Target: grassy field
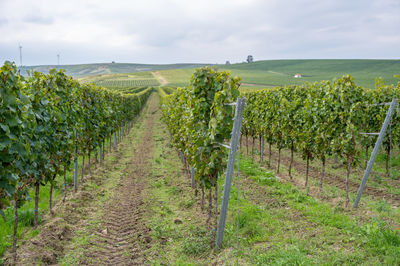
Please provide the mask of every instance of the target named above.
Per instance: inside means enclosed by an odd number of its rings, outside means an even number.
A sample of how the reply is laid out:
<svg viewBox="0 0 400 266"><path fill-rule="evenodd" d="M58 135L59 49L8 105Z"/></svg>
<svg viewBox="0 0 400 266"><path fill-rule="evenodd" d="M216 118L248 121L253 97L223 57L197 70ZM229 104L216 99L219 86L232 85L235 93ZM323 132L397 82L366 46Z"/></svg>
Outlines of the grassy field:
<svg viewBox="0 0 400 266"><path fill-rule="evenodd" d="M81 82L88 83L93 83L99 86L110 88L125 88L143 86L159 86L160 84L158 80L154 76L151 72L137 72L135 73L113 74L103 74L83 77L79 79Z"/></svg>
<svg viewBox="0 0 400 266"><path fill-rule="evenodd" d="M186 69L180 69L166 70L158 71L160 75L164 77L168 82L168 86L177 87L187 86L189 84L191 76L195 70L195 68L190 68Z"/></svg>
<svg viewBox="0 0 400 266"><path fill-rule="evenodd" d="M355 79L358 85L373 89L376 77L381 77L389 84L393 84L397 83L398 79L394 78L393 74L400 74L400 60L270 60L266 61L258 61L250 64L246 63L228 65L220 65L214 66L221 70L226 70L231 71L233 75L241 77L243 82L242 89L255 89L296 84L302 84L306 82L313 82L323 80L332 80L346 74L352 75ZM173 69L158 71L169 83L170 86L186 86L189 82L191 76L195 69L193 68L185 69ZM293 78L296 73L302 74L302 78Z"/></svg>
<svg viewBox="0 0 400 266"><path fill-rule="evenodd" d="M382 77L389 85L399 81L392 75L400 73L400 60L269 60L267 61L259 61L249 64L248 63L234 64L229 66L219 65L220 70L231 70L233 74L242 77L244 83L249 83L270 86L278 86L296 84L301 84L307 81L312 82L323 80L332 80L346 74L352 75L355 79L358 85L373 89L376 77ZM296 73L302 74L302 78L293 78Z"/></svg>

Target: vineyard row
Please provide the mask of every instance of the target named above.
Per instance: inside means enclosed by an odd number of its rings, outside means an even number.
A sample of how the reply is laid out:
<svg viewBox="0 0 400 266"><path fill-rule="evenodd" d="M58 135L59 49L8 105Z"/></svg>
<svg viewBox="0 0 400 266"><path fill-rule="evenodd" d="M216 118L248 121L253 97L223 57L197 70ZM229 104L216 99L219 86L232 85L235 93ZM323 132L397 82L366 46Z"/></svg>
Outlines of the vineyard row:
<svg viewBox="0 0 400 266"><path fill-rule="evenodd" d="M247 137L264 139L269 145L269 150L273 144L278 148L278 165L277 170L279 174L281 149L291 150L291 159L288 176L292 177L293 154L297 151L307 163L306 186L308 182L308 172L310 161L314 159L321 159L322 167L320 179L320 190L323 185L326 161L329 156L334 156L345 161L347 166L346 185L346 198L349 203L348 188L349 178L352 167L361 163L361 151L365 152L367 160L370 147L374 145L376 137L360 133L379 132L387 111L387 105L381 105L400 97L400 82L396 85L386 85L381 79L377 79L375 89L365 89L356 85L352 76L346 75L334 81L326 81L241 93L246 97L247 106L244 113L242 134ZM209 188L215 186L217 177L224 169L227 151L220 144L230 138L229 134L232 128L232 106L225 103L236 101L238 80L229 78L229 73L219 73L206 68L195 72L188 88L179 88L169 95L160 87L159 93L163 102L164 119L167 124L176 148L183 153L189 165L196 169L196 179L201 187ZM390 151L394 145L400 145L400 117L397 113L392 119L390 132L383 142L383 146L389 158ZM387 158L386 169L389 171Z"/></svg>
<svg viewBox="0 0 400 266"><path fill-rule="evenodd" d="M18 207L22 206L27 199L30 188L35 188L35 225L37 224L38 208L38 199L40 186L50 183L50 200L54 181L57 175L64 175L64 184L66 174L79 154L89 156L89 170L90 168L90 153L99 148L104 156L106 138L111 145L113 136L115 144L116 134L119 138L127 132L132 125L132 121L138 114L152 91L152 87L135 94L123 94L115 90L104 89L92 84L81 84L61 71L51 70L48 75L37 72L32 73L28 77L24 77L17 72L17 68L14 64L6 62L0 69L0 214L4 215L3 210L13 204L15 212L14 251L16 246L16 236L18 221ZM84 158L82 167L84 170Z"/></svg>
<svg viewBox="0 0 400 266"><path fill-rule="evenodd" d="M271 145L275 145L278 149L278 163L277 172L279 172L280 156L281 150L285 148L291 150L291 162L289 168L289 176L292 177L293 153L297 152L307 161L306 186L308 182L308 170L310 160L319 159L323 165L320 178L320 189L322 189L325 172L325 166L328 156L335 156L345 161L347 166L346 185L346 198L348 203L348 185L351 168L356 165L362 163L360 150L365 151L367 161L369 148L374 145L376 137L361 133L379 132L387 112L387 105L381 104L391 102L393 98L400 98L400 82L396 85L386 85L378 78L375 89L364 89L356 85L351 76L347 75L332 82L326 81L298 86L280 87L276 88L244 93L247 100L247 107L244 114L244 121L242 129L243 134L247 137L259 138L263 135L271 150ZM392 119L391 131L385 139L383 144L388 156L392 147L400 144L400 117L397 113Z"/></svg>
<svg viewBox="0 0 400 266"><path fill-rule="evenodd" d="M205 191L208 188L208 216L207 223L211 226L211 219L214 214L214 229L216 227L218 212L218 196L217 177L223 173L226 166L227 149L222 144L230 139L230 134L232 130L234 111L233 106L228 104L234 102L239 95L239 78L231 78L228 72L218 72L210 68L203 68L195 71L192 77L188 88L178 88L168 95L162 88L159 88L159 93L162 103L163 118L172 136L172 140L174 145L181 154L183 154L185 165L195 169L195 177L196 183L192 184L196 190L200 188L202 195L201 206L204 207ZM214 189L214 197L211 193Z"/></svg>
<svg viewBox="0 0 400 266"><path fill-rule="evenodd" d="M115 87L121 88L130 87L149 86L156 86L160 85L158 81L155 79L145 79L139 80L131 79L128 79L124 80L110 80L100 81L96 82L96 85L112 88L117 88Z"/></svg>

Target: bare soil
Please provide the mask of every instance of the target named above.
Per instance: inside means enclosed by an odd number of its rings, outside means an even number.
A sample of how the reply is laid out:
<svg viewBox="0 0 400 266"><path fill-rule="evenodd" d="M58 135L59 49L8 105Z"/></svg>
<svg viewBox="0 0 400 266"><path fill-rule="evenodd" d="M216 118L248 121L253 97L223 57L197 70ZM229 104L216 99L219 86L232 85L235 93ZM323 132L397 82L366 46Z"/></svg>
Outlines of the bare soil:
<svg viewBox="0 0 400 266"><path fill-rule="evenodd" d="M92 232L98 236L96 242L91 243L93 246L86 253L87 257L96 264L119 265L141 265L145 263L144 250L148 248L152 240L149 234L150 230L142 219L142 213L146 211L144 204L142 193L147 183L147 177L150 173L150 161L152 156L153 140L154 114L145 120L145 134L137 149L140 153L129 162L126 171L126 178L122 179L112 198L105 208L105 216L103 220L103 224L98 231ZM152 101L149 112L151 115L157 107Z"/></svg>

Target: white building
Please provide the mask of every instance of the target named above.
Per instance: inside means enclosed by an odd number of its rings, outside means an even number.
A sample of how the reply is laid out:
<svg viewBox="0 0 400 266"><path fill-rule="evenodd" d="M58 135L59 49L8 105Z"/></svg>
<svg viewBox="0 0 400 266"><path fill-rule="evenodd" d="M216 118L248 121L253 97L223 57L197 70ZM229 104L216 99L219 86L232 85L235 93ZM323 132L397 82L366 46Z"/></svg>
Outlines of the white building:
<svg viewBox="0 0 400 266"><path fill-rule="evenodd" d="M302 75L298 73L297 72L294 76L294 78L302 78Z"/></svg>

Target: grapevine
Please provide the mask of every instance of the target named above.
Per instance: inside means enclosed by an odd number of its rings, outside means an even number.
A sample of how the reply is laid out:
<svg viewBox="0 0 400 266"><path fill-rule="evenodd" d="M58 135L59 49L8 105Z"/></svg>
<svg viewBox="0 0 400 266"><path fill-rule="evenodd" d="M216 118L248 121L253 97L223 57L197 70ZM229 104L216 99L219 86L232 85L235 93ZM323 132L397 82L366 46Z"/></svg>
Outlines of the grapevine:
<svg viewBox="0 0 400 266"><path fill-rule="evenodd" d="M50 194L49 209L52 210L52 193L55 177L64 174L64 183L66 188L65 174L72 164L75 148L84 156L86 152L89 157L89 173L90 171L90 154L100 146L104 149L104 140L117 131L122 138L122 132L127 131L153 89L149 88L141 90L137 93L123 93L116 90L103 89L92 84L80 84L62 71L50 70L49 74L34 72L27 77L23 77L18 73L15 64L6 62L0 69L0 166L0 214L4 216L3 210L13 204L15 212L14 235L14 256L16 256L16 237L18 222L18 209L26 200L31 187L35 188L35 227L38 222L38 203L40 186L50 183ZM82 178L84 166L82 164Z"/></svg>

